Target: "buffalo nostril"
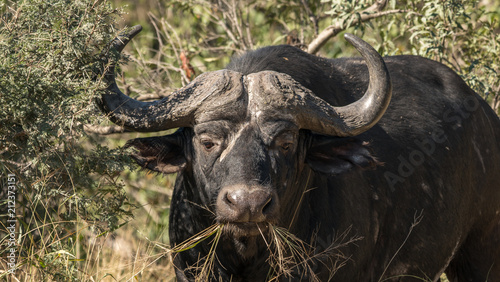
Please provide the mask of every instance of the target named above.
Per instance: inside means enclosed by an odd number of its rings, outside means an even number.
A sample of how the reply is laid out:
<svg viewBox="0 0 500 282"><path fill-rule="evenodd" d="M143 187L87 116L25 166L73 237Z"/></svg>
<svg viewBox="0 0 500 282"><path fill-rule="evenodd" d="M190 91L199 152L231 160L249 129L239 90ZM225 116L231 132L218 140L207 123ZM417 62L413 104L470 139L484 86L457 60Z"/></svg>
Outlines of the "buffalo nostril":
<svg viewBox="0 0 500 282"><path fill-rule="evenodd" d="M267 214L271 212L272 212L272 206L274 202L272 197L269 197L268 201L265 203L262 209L262 214L266 215Z"/></svg>
<svg viewBox="0 0 500 282"><path fill-rule="evenodd" d="M218 204L218 211L219 215L227 221L244 222L250 221L250 209L247 201L248 195L248 191L241 189L229 189L225 191L221 198L220 204Z"/></svg>
<svg viewBox="0 0 500 282"><path fill-rule="evenodd" d="M225 203L229 205L233 205L235 204L237 200L235 195L231 193L226 193L225 198L224 196Z"/></svg>
<svg viewBox="0 0 500 282"><path fill-rule="evenodd" d="M251 220L257 222L264 221L268 220L268 216L272 214L274 210L273 206L274 206L273 194L266 190L257 189L257 190L250 191L248 198L249 207L251 212Z"/></svg>
<svg viewBox="0 0 500 282"><path fill-rule="evenodd" d="M224 199L225 203L233 208L238 208L243 205L245 204L245 197L246 199L248 193L244 193L246 192L242 190L235 190L233 191L229 191L225 194Z"/></svg>

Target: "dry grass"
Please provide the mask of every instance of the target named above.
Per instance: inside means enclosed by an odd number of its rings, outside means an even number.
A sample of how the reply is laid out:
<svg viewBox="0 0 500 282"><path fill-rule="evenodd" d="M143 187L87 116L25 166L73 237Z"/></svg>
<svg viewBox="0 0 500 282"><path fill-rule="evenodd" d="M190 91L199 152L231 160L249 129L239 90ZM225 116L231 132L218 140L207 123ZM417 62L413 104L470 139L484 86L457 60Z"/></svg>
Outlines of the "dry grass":
<svg viewBox="0 0 500 282"><path fill-rule="evenodd" d="M329 274L329 278L333 277L336 272L347 263L349 257L343 254L341 249L346 246L362 239L361 237L348 237L350 229L340 235L326 246L322 246L321 252L316 245L316 239L314 235L311 244L306 243L284 228L275 226L270 229L270 240L266 243L270 253L268 261L270 265L270 272L268 278L269 281L275 281L283 277L287 278L300 276L302 279L306 279L310 281L321 281L317 275L317 271L321 268L325 268Z"/></svg>
<svg viewBox="0 0 500 282"><path fill-rule="evenodd" d="M136 189L137 199L143 198L146 203L154 199L161 203L152 205L139 202L133 203L138 207L134 212L134 219L127 218L128 223L114 231L100 234L88 223L80 218L72 220L62 220L68 211L64 203L58 205L59 209L53 213L51 200L56 198L35 198L30 194L23 195L23 201L18 213L24 215L17 218L16 243L16 268L13 275L9 274L6 257L0 255L0 281L127 281L131 280L146 281L164 280L175 281L174 269L170 261L170 257L165 255L165 251L157 246L156 242L168 242L167 230L168 220L168 198L171 193L162 188L173 180L152 175L140 178L141 184L148 189ZM2 236L0 243L3 252L7 246L6 237ZM6 225L0 224L0 234L5 233ZM151 216L152 212L157 215L156 220ZM31 208L28 212L24 206Z"/></svg>
<svg viewBox="0 0 500 282"><path fill-rule="evenodd" d="M78 242L72 242L74 247L86 252L75 257L62 249L57 249L53 247L68 240L68 238L59 238L53 230L57 230L60 222L51 222L43 226L38 226L39 230L30 230L23 235L22 240L29 240L31 234L38 232L47 235L42 242L43 248L35 249L25 256L24 262L16 272L16 276L11 276L11 281L72 281L63 279L55 279L44 274L44 267L33 267L28 261L32 262L37 261L50 267L48 262L57 266L66 277L76 276L78 281L175 281L174 267L171 262L171 256L181 252L186 251L209 239L210 250L207 256L200 259L189 271L196 273L196 281L207 281L213 274L216 258L216 249L221 238L225 233L224 225L217 224L213 225L178 245L172 248L158 240L164 231L160 231L152 241L147 233L156 224L150 220L146 222L137 220L129 223L112 234L107 233L101 236L95 236L84 224L78 223ZM321 240L313 236L310 243L304 242L285 228L271 225L267 232L260 232L269 251L268 262L270 266L267 281L277 281L283 278L300 277L304 280L313 281L321 281L317 275L318 268L326 268L331 279L336 272L348 262L350 258L341 249L363 238L350 235L351 229L335 237L327 246L322 245L320 249L317 245ZM417 217L409 232L408 237L415 225L419 222ZM446 281L446 276L442 275L441 281ZM421 278L422 282L430 279Z"/></svg>
<svg viewBox="0 0 500 282"><path fill-rule="evenodd" d="M342 253L340 249L362 238L354 237L348 238L348 231L342 234L326 248L318 252L315 246L306 243L284 228L276 226L270 226L269 231L265 233L261 231L261 235L264 240L269 251L268 262L270 266L267 281L276 281L281 278L287 278L299 276L303 279L307 279L311 281L322 281L316 276L315 272L319 266L327 267L330 277L350 259ZM162 247L166 253L177 253L189 250L211 237L209 253L204 257L200 258L198 262L187 270L192 273L195 273L195 281L207 281L212 277L216 258L216 249L221 237L225 232L224 225L219 224L215 224L197 234L171 249L164 245Z"/></svg>
<svg viewBox="0 0 500 282"><path fill-rule="evenodd" d="M203 241L215 235L211 242L209 243L210 247L209 253L205 257L200 259L197 264L192 266L187 270L196 273L196 281L208 281L213 274L215 258L216 258L216 249L220 240L223 230L224 224L215 224L197 234L171 249L170 252L177 253L185 251L190 249L194 247Z"/></svg>
<svg viewBox="0 0 500 282"><path fill-rule="evenodd" d="M163 279L169 276L173 279L174 275L173 268L168 259L154 244L143 237L133 228L124 228L119 230L112 235L108 233L101 236L96 236L86 227L81 222L76 237L80 239L75 242L68 238L58 238L55 231L59 228L58 223L53 222L49 225L45 225L44 230L31 230L20 238L25 246L32 245L27 248L28 252L20 254L18 267L13 276L6 273L0 273L0 278L11 279L6 281L123 281L136 280L145 281ZM31 235L39 232L46 237L40 241L29 243ZM72 253L77 253L76 257Z"/></svg>

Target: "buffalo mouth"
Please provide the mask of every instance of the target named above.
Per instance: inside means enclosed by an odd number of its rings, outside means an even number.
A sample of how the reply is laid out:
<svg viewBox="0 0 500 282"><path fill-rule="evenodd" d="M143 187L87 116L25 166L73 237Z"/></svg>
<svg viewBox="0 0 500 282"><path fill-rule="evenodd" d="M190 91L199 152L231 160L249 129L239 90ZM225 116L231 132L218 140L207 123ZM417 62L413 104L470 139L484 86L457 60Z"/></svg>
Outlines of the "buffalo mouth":
<svg viewBox="0 0 500 282"><path fill-rule="evenodd" d="M256 256L264 250L267 250L266 243L270 233L271 224L267 222L226 222L223 229L225 239L229 241L238 255L243 259L248 260Z"/></svg>
<svg viewBox="0 0 500 282"><path fill-rule="evenodd" d="M224 224L224 230L227 235L237 238L248 237L252 237L265 236L268 232L271 224L267 222L228 222Z"/></svg>

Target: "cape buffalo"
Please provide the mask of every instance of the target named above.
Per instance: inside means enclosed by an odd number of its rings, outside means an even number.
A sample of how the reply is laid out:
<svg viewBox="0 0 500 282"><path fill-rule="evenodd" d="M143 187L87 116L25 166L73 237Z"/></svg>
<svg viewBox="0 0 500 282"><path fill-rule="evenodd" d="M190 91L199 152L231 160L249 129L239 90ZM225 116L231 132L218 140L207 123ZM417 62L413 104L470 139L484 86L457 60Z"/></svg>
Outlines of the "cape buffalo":
<svg viewBox="0 0 500 282"><path fill-rule="evenodd" d="M454 72L440 63L417 56L381 57L370 45L348 33L345 37L364 58L324 59L286 45L261 48L234 59L225 69L202 74L188 85L159 101L141 102L124 95L115 84L114 65L103 75L110 84L99 103L100 107L114 122L134 131L151 132L180 128L174 133L166 136L134 139L127 146L135 148L134 158L141 167L162 173L178 173L171 204L169 232L172 246L178 245L216 223L222 226L220 234L173 255L178 281L191 281L199 278L199 267L207 263L212 251L211 266L204 279L216 281L314 280L321 281L436 281L444 271L451 281L500 281L500 121L492 109ZM130 39L140 31L140 25L113 41L111 47L120 52Z"/></svg>

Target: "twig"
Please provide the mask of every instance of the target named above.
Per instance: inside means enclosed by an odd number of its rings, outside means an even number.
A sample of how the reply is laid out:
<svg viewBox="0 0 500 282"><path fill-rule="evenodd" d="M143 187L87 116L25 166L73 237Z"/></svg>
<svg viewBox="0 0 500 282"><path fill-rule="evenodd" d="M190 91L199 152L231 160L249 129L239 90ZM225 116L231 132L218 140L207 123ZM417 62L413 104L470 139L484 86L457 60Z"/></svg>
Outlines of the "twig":
<svg viewBox="0 0 500 282"><path fill-rule="evenodd" d="M161 219L159 213L155 211L147 201L141 198L139 194L135 189L132 189L129 191L131 194L140 205L148 214L151 218L156 224L160 224L161 223Z"/></svg>
<svg viewBox="0 0 500 282"><path fill-rule="evenodd" d="M175 55L175 59L179 62L181 61L180 56L182 49L182 43L179 36L175 30L168 21L163 19L159 20L154 14L148 12L148 16L149 16L157 34L157 38L160 38L160 30L168 41L168 43ZM186 75L185 71L180 68L176 68L172 67L171 69L178 72L182 78L182 86L184 86L191 81ZM161 51L164 45L163 41L159 41L161 45L159 49L160 55L165 55ZM156 62L152 62L160 66L160 61ZM161 24L161 29L158 27L157 22ZM172 37L171 32L173 35Z"/></svg>
<svg viewBox="0 0 500 282"><path fill-rule="evenodd" d="M0 159L0 162L8 163L17 167L24 168L22 167L26 167L32 164L30 163L26 163L18 162L6 159Z"/></svg>
<svg viewBox="0 0 500 282"><path fill-rule="evenodd" d="M334 24L329 26L322 31L309 45L307 49L307 53L316 54L319 50L328 40L347 28L349 27L345 22L349 22L350 18L345 20L338 21ZM354 25L374 19L380 17L392 14L403 13L411 12L408 10L398 9L386 11L381 11L385 6L388 0L378 0L371 6L361 12L357 18L351 21L350 25Z"/></svg>
<svg viewBox="0 0 500 282"><path fill-rule="evenodd" d="M406 243L410 236L413 230L421 221L423 217L423 211L422 209L419 215L418 216L416 211L415 213L414 218L414 221L410 227L409 231L406 237L403 242L397 250L385 268L378 281L380 282L386 280L382 280L383 277L389 267L394 259Z"/></svg>
<svg viewBox="0 0 500 282"><path fill-rule="evenodd" d="M254 45L253 43L251 31L249 21L250 23L250 18L249 20L250 14L250 6L247 6L246 16L247 15L245 23L244 21L245 29L247 37L248 44L250 49L254 49Z"/></svg>
<svg viewBox="0 0 500 282"><path fill-rule="evenodd" d="M301 197L292 217L292 219L289 224L288 229L291 229L293 225L299 209L300 209L305 193L309 192L312 189L307 189L309 190L305 190L301 195ZM305 186L305 189L309 188L308 187L311 175L311 173L313 172L309 171Z"/></svg>
<svg viewBox="0 0 500 282"><path fill-rule="evenodd" d="M123 127L114 125L110 126L101 126L86 124L88 125L84 125L84 131L87 133L92 133L102 135L108 135L118 133L130 132L132 131L126 129Z"/></svg>
<svg viewBox="0 0 500 282"><path fill-rule="evenodd" d="M243 20L242 19L241 10L237 9L241 12L238 13L236 8L236 4L235 0L232 0L230 6L227 2L228 7L230 20L233 24L233 26L236 30L242 42L245 47L245 49L248 49L248 46L246 42L245 43L245 38L242 29L240 25L239 19Z"/></svg>
<svg viewBox="0 0 500 282"><path fill-rule="evenodd" d="M310 21L312 22L314 30L314 34L317 35L318 35L319 31L318 20L317 16L313 13L309 6L309 5L308 1L304 0L301 0L301 2L305 10Z"/></svg>

